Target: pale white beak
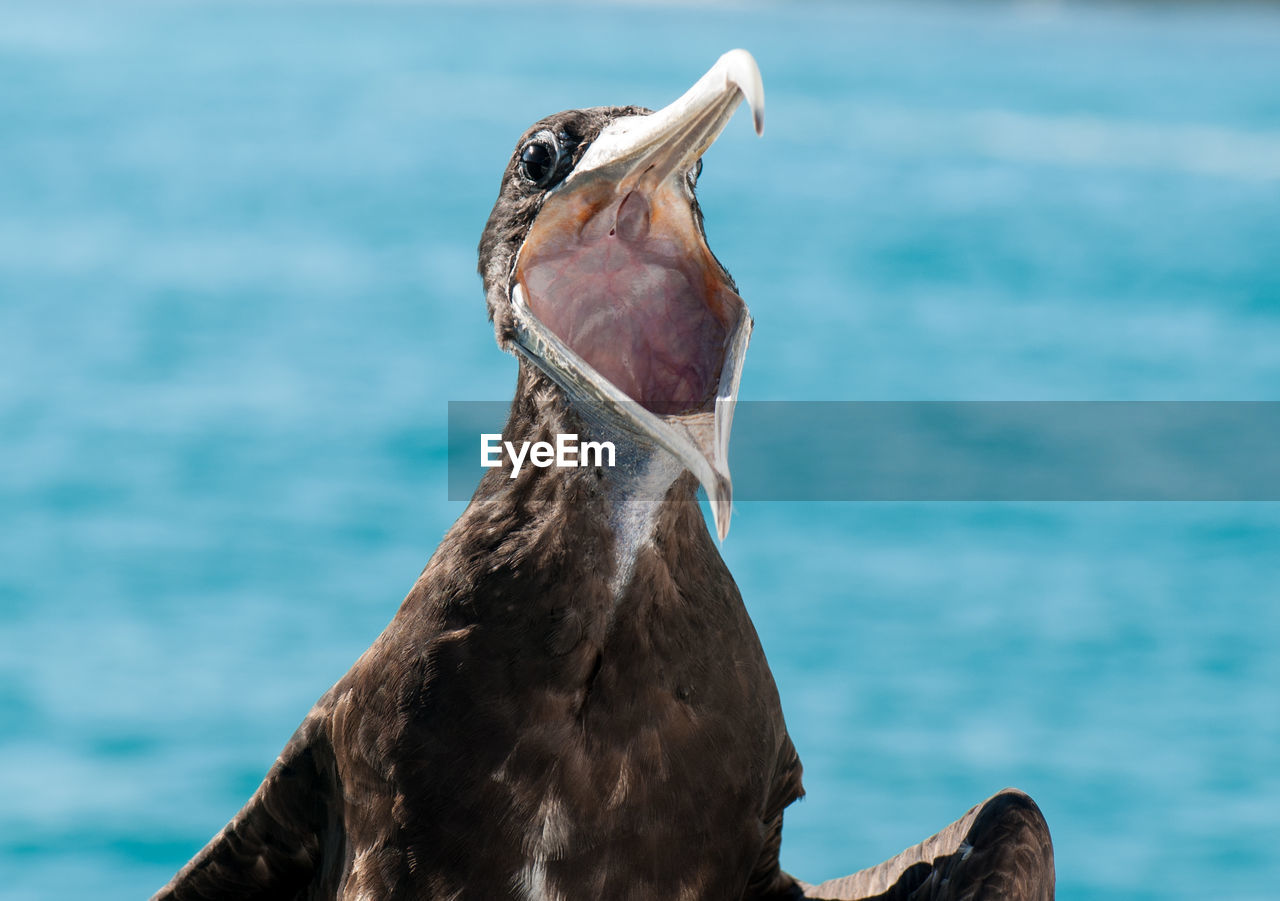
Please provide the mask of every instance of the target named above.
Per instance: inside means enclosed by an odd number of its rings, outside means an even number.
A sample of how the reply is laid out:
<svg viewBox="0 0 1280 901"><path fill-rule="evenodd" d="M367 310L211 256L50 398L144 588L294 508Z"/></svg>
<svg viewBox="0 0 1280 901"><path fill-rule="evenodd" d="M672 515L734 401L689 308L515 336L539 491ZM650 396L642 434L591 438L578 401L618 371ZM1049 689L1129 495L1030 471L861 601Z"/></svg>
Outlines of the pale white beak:
<svg viewBox="0 0 1280 901"><path fill-rule="evenodd" d="M720 135L743 98L748 102L757 135L763 131L764 97L760 70L747 50L729 51L679 99L651 115L621 117L609 124L591 144L571 174L545 198L540 215L558 215L586 197L597 198L603 193L619 198L637 190L667 199L683 197L687 208L692 195L685 174ZM523 286L517 277L511 295L516 328L516 350L559 384L569 395L615 425L668 449L698 480L708 495L719 540L728 534L732 508L732 488L727 457L732 418L752 322L745 303L733 295L740 308L730 331L712 410L660 416L628 397L550 330L532 312ZM686 214L690 223L679 236L705 254L709 264L717 266L690 214Z"/></svg>

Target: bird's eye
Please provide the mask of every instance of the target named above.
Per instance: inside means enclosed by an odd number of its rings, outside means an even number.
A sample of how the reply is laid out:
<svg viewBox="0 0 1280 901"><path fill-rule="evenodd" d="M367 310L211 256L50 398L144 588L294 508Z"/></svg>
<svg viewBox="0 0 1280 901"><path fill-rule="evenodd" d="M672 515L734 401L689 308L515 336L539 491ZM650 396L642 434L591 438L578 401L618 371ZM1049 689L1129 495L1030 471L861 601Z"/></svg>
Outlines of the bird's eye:
<svg viewBox="0 0 1280 901"><path fill-rule="evenodd" d="M560 142L550 132L540 132L520 152L520 168L526 179L540 187L547 187L554 179L560 167L561 157Z"/></svg>

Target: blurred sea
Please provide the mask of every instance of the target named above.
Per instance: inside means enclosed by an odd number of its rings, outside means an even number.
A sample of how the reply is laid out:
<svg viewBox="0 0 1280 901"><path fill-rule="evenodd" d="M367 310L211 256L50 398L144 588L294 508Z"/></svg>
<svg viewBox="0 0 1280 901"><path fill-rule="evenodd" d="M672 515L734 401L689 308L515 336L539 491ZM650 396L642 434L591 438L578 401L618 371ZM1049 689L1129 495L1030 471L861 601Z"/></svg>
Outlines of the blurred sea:
<svg viewBox="0 0 1280 901"><path fill-rule="evenodd" d="M757 319L742 397L772 400L1280 400L1280 9L1261 5L857 4L599 6L157 2L76 3L11 0L0 10L0 865L2 898L145 898L237 811L309 707L381 631L461 505L446 500L446 402L509 398L515 364L492 345L473 252L514 140L534 118L570 106L672 100L726 49L744 45L759 58L769 99L766 139L757 142L741 116L708 155L700 189L712 246L734 274ZM725 551L771 658L810 794L787 814L783 865L813 882L881 861L1010 783L1038 799L1053 829L1062 899L1274 899L1280 864L1280 509L1274 504L788 503L741 503Z"/></svg>

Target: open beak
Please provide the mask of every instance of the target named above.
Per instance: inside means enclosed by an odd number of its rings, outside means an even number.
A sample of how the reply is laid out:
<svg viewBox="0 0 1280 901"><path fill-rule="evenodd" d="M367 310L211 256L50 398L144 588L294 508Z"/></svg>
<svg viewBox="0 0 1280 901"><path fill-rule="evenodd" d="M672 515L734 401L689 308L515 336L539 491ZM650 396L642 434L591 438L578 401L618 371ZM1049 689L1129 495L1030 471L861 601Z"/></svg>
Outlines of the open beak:
<svg viewBox="0 0 1280 901"><path fill-rule="evenodd" d="M568 177L547 196L516 259L511 295L518 352L556 381L588 416L597 416L671 452L699 481L709 497L719 539L727 535L733 502L727 456L731 422L752 321L730 278L708 248L693 205L694 165L720 134L743 98L748 102L757 134L763 130L763 86L755 60L743 49L726 54L678 100L656 113L617 118L593 141Z"/></svg>

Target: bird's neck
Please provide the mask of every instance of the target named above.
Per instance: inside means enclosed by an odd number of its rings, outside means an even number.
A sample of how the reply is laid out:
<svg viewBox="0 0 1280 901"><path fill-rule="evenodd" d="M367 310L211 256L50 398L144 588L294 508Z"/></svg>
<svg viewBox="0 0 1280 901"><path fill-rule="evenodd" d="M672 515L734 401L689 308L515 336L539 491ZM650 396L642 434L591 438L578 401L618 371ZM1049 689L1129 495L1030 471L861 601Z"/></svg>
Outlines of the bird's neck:
<svg viewBox="0 0 1280 901"><path fill-rule="evenodd" d="M672 453L607 420L579 412L556 386L537 378L522 378L502 439L518 448L522 442L544 442L554 445L559 435L574 436L580 450L589 443L605 447L605 465L539 467L526 464L515 471L508 457L484 478L473 501L491 509L506 509L502 518L530 551L566 541L574 550L577 564L585 561L606 579L610 595L619 597L631 582L638 558L665 537L680 545L682 539L705 540L705 525L696 501L696 482Z"/></svg>
<svg viewBox="0 0 1280 901"><path fill-rule="evenodd" d="M668 450L621 435L618 449L626 463L606 476L606 495L608 523L613 536L613 565L610 586L616 599L631 582L638 554L652 543L662 520L661 513L673 486L684 471L683 466ZM611 431L605 427L601 432Z"/></svg>

